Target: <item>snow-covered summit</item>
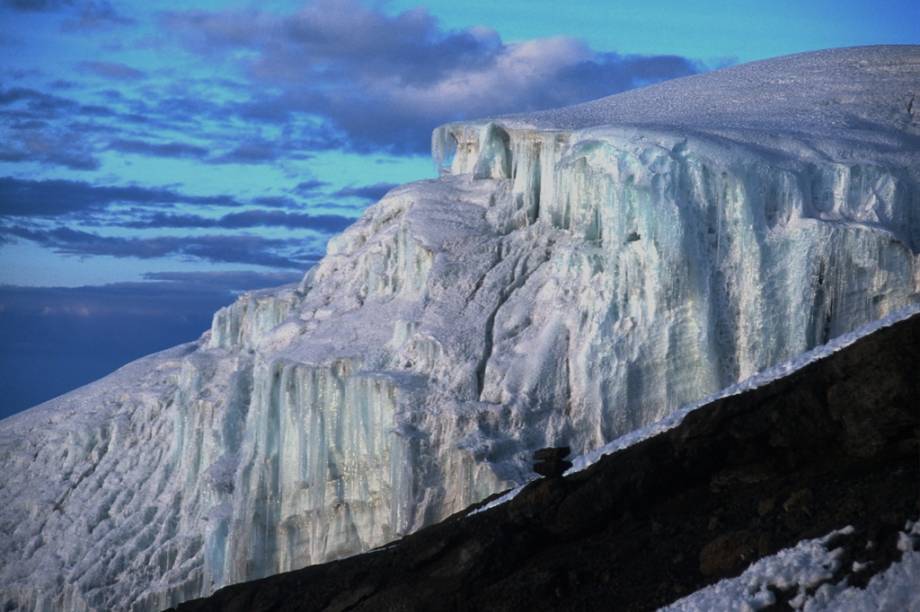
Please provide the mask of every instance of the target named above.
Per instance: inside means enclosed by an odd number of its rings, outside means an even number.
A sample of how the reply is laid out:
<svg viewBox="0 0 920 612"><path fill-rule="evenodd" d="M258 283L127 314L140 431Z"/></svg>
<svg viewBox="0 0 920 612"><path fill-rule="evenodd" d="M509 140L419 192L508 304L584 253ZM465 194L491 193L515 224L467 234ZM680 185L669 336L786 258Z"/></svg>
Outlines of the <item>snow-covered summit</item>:
<svg viewBox="0 0 920 612"><path fill-rule="evenodd" d="M581 454L848 331L920 300L920 156L913 119L893 115L885 130L834 122L842 95L850 117L875 115L875 98L908 102L905 73L917 68L918 48L836 50L732 68L549 114L443 126L434 133L434 152L446 175L394 189L329 246L327 255L298 285L248 294L215 315L211 330L197 342L162 353L0 424L0 602L25 609L158 609L227 584L363 551L421 527L528 478L530 451L565 443ZM662 128L654 121L620 120L634 97L649 96L647 117L669 117L667 106L694 102ZM783 121L795 134L812 123L811 136L768 145L750 126ZM818 79L815 108L787 102L800 89L784 82ZM724 97L729 139L699 118ZM827 65L859 65L860 53L871 69L824 77ZM765 81L743 76L769 74L779 94L759 100ZM752 112L764 119L742 120L745 99L757 99Z"/></svg>
<svg viewBox="0 0 920 612"><path fill-rule="evenodd" d="M739 65L708 73L672 80L581 104L554 110L505 117L500 120L511 126L572 131L600 126L619 125L673 129L691 133L736 134L757 138L780 134L831 139L912 142L920 135L920 45L844 48L804 53Z"/></svg>

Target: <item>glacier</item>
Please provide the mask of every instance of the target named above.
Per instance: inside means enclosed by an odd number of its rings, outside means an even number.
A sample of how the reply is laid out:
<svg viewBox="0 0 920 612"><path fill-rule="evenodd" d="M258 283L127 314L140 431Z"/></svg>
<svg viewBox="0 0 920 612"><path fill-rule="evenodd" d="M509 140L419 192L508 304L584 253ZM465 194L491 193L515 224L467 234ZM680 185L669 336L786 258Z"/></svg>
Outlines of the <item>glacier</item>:
<svg viewBox="0 0 920 612"><path fill-rule="evenodd" d="M215 314L211 328L199 340L132 362L108 377L0 422L0 604L26 610L157 610L238 582L362 552L423 527L529 478L529 454L536 448L566 444L585 454L715 392L920 301L920 107L914 100L920 78L920 46L844 48L757 62L655 85L566 109L440 126L433 133L432 149L441 177L395 188L328 246L327 255L296 284L247 294Z"/></svg>

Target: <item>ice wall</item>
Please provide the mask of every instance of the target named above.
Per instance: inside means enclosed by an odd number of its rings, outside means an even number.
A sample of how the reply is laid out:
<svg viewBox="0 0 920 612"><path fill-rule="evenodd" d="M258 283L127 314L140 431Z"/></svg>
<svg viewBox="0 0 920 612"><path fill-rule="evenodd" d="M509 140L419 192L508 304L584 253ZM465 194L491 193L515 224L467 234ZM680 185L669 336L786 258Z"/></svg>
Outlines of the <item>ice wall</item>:
<svg viewBox="0 0 920 612"><path fill-rule="evenodd" d="M502 159L510 159L508 207L488 211L503 232L531 224L544 233L562 229L544 272L509 299L495 318L492 355L486 366L482 399L531 413L541 405L552 415L564 404L571 406L559 424L559 437L581 439L587 447L660 417L676 407L792 356L917 299L918 189L907 170L866 162L813 162L782 151L721 147L714 141L651 130L607 129L571 134L504 128L493 122L472 130L471 125L445 126L434 134L435 151L446 150L439 142L460 141L466 157L454 156L449 173L463 173L477 167L489 167L499 143L509 143Z"/></svg>
<svg viewBox="0 0 920 612"><path fill-rule="evenodd" d="M433 151L443 176L394 189L330 245L326 256L298 285L251 293L215 314L211 330L198 341L133 363L109 377L0 423L0 534L0 604L30 610L157 610L228 584L368 550L528 478L531 450L565 442L581 454L724 387L910 303L920 302L920 153L842 140L787 138L757 139L657 126L547 127L500 119L443 126L433 133Z"/></svg>

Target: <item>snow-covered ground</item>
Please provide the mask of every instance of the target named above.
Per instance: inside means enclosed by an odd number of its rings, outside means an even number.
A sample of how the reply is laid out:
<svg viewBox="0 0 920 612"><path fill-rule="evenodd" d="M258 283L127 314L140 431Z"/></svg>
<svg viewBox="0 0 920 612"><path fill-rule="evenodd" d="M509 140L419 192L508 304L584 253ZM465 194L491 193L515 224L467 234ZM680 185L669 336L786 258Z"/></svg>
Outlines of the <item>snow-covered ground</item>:
<svg viewBox="0 0 920 612"><path fill-rule="evenodd" d="M920 301L920 122L908 97L920 80L920 46L840 50L782 58L668 83L554 113L445 126L434 133L435 152L445 176L394 189L329 246L327 256L296 285L249 294L215 315L212 327L200 340L133 363L106 378L0 423L0 603L24 609L158 609L228 584L368 550L528 479L532 450L566 443L585 454L735 383ZM716 103L727 109L722 122L711 115Z"/></svg>
<svg viewBox="0 0 920 612"><path fill-rule="evenodd" d="M827 546L839 535L850 535L852 527L833 532L822 538L804 541L754 563L738 577L723 580L690 595L661 610L668 612L708 612L716 610L736 610L740 612L752 612L776 604L776 591L792 594L789 607L807 612L865 612L869 610L889 612L915 612L920 610L920 523L908 523L899 538L898 546L902 557L884 571L872 577L865 588L850 586L845 579L833 583L834 574L841 569L843 550Z"/></svg>

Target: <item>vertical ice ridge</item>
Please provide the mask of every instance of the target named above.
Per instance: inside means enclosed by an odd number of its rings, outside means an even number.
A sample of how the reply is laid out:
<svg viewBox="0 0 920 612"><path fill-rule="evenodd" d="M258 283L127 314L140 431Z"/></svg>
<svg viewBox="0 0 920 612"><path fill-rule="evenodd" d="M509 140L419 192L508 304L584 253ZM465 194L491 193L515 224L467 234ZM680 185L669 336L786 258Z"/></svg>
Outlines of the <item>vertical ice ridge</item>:
<svg viewBox="0 0 920 612"><path fill-rule="evenodd" d="M398 391L387 379L354 371L358 364L345 360L319 367L274 360L256 366L254 393L245 428L252 433L241 448L241 469L236 476L233 521L226 541L225 570L229 582L294 569L320 560L350 555L392 538L405 528L389 519L405 513L394 509L405 501L407 482L391 480L399 467L391 462L405 453L392 451L401 442L393 433Z"/></svg>

